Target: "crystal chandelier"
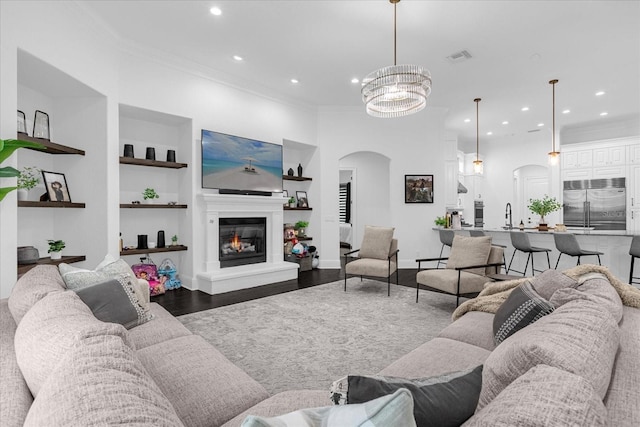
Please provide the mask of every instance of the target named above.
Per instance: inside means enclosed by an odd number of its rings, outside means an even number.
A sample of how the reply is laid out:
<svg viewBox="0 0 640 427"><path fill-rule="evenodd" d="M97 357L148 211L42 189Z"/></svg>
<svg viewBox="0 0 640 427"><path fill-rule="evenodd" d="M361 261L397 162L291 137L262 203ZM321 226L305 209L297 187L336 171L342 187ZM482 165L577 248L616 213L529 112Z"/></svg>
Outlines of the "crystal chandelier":
<svg viewBox="0 0 640 427"><path fill-rule="evenodd" d="M473 100L476 104L476 159L473 164L474 173L479 175L483 174L483 162L479 158L479 103L481 100L481 98L477 98Z"/></svg>
<svg viewBox="0 0 640 427"><path fill-rule="evenodd" d="M394 65L385 67L372 72L363 79L361 93L368 114L375 117L390 118L405 116L421 111L426 105L426 100L431 91L431 74L425 67L414 65L396 65L396 5L401 0L389 0L394 6Z"/></svg>
<svg viewBox="0 0 640 427"><path fill-rule="evenodd" d="M560 152L556 151L555 142L555 84L559 82L556 78L548 82L552 85L552 151L548 153L548 161L550 165L557 165L559 162Z"/></svg>

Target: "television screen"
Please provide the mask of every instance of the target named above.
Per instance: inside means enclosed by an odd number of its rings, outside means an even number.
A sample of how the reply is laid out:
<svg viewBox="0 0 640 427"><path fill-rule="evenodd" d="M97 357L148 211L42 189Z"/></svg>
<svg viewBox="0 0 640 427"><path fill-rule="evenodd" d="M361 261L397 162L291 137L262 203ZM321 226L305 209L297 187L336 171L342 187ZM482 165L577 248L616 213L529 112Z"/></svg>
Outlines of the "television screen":
<svg viewBox="0 0 640 427"><path fill-rule="evenodd" d="M230 190L234 192L248 194L262 194L274 192L282 192L282 179L283 169L282 149L281 145L205 130L203 128L201 137L202 145L202 188L209 189Z"/></svg>

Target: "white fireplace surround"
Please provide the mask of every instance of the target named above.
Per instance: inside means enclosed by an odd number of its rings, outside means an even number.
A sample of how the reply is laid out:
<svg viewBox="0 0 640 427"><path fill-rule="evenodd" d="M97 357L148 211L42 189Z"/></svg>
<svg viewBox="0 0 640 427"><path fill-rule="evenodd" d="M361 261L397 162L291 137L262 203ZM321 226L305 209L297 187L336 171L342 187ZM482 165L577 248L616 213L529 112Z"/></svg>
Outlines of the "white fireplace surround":
<svg viewBox="0 0 640 427"><path fill-rule="evenodd" d="M284 261L283 242L283 198L278 195L270 196L231 195L221 194L201 194L206 216L206 229L205 271L197 273L198 289L209 294L216 294L273 283L290 280L297 278L298 264ZM266 217L267 261L263 263L221 268L219 257L219 218L249 218L251 217Z"/></svg>

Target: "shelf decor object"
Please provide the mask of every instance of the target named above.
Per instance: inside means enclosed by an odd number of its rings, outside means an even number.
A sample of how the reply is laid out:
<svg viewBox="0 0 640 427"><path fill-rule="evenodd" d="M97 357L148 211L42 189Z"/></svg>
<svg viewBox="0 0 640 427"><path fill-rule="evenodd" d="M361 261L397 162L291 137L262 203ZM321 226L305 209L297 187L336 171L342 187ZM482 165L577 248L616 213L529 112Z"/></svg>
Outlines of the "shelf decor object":
<svg viewBox="0 0 640 427"><path fill-rule="evenodd" d="M124 151L123 156L129 158L134 158L134 146L131 144L124 144Z"/></svg>
<svg viewBox="0 0 640 427"><path fill-rule="evenodd" d="M17 110L17 132L26 134L27 133L26 124L26 117L24 112L20 110Z"/></svg>
<svg viewBox="0 0 640 427"><path fill-rule="evenodd" d="M155 149L152 147L147 147L146 150L146 154L145 158L148 160L156 160L155 153Z"/></svg>
<svg viewBox="0 0 640 427"><path fill-rule="evenodd" d="M555 142L555 86L558 82L557 78L549 81L552 86L552 151L548 153L548 160L549 164L554 166L559 164L560 151L556 151Z"/></svg>
<svg viewBox="0 0 640 427"><path fill-rule="evenodd" d="M296 191L297 205L297 207L302 208L308 208L309 204L307 195L306 191Z"/></svg>
<svg viewBox="0 0 640 427"><path fill-rule="evenodd" d="M397 3L401 0L389 0L394 7L394 65L381 68L369 74L363 79L361 92L363 101L366 107L366 112L373 117L390 118L405 116L419 112L426 106L426 101L431 92L431 76L429 71L421 66L405 64L397 66L396 57L396 15Z"/></svg>
<svg viewBox="0 0 640 427"><path fill-rule="evenodd" d="M42 111L36 109L35 114L33 130L33 137L41 139L50 140L50 136L49 115Z"/></svg>
<svg viewBox="0 0 640 427"><path fill-rule="evenodd" d="M479 158L479 103L481 100L481 98L475 98L474 101L476 104L476 159L473 163L474 174L481 175L483 174L483 162Z"/></svg>
<svg viewBox="0 0 640 427"><path fill-rule="evenodd" d="M55 202L71 202L70 194L68 188L65 176L63 173L44 171L43 169L42 173L45 185L50 201Z"/></svg>
<svg viewBox="0 0 640 427"><path fill-rule="evenodd" d="M175 150L167 150L167 159L166 157L167 162L171 162L174 163L176 162L176 154Z"/></svg>

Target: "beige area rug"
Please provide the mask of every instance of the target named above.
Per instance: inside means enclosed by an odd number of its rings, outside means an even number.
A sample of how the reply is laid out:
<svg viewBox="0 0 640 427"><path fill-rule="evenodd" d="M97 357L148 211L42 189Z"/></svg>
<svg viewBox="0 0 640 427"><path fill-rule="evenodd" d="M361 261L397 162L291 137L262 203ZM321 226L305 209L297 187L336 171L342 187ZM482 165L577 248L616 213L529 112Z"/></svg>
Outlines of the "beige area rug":
<svg viewBox="0 0 640 427"><path fill-rule="evenodd" d="M415 303L415 289L391 284L391 296L387 298L387 283L353 277L348 280L346 293L341 281L178 317L189 330L200 335L261 384L272 394L285 390L302 389L328 390L333 381L350 374L374 375L395 360L432 338L451 322L451 315L455 308L455 296L420 290L420 303Z"/></svg>

